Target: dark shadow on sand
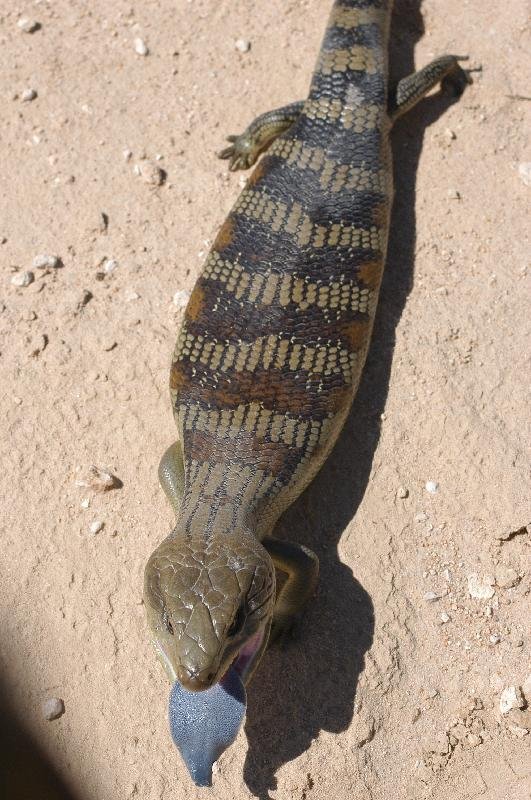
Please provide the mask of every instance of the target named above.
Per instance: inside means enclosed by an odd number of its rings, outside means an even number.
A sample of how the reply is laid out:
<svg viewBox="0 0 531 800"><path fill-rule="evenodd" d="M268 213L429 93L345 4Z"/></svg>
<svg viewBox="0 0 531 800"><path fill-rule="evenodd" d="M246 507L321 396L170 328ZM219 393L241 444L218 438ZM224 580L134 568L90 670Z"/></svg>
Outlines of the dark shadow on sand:
<svg viewBox="0 0 531 800"><path fill-rule="evenodd" d="M8 700L9 691L7 685L0 685L0 798L7 800L84 800L81 796L68 788L43 750L38 744L34 736L28 731Z"/></svg>
<svg viewBox="0 0 531 800"><path fill-rule="evenodd" d="M454 99L440 93L423 101L397 124L392 135L395 193L387 262L371 348L359 391L346 425L330 458L308 490L286 514L278 527L279 536L306 543L320 558L320 584L318 594L307 610L294 642L285 650L273 649L264 659L249 689L246 729L249 747L244 769L244 778L251 791L262 800L270 797L269 791L276 788L276 771L307 750L322 730L338 733L345 730L351 722L358 678L364 667L364 657L372 643L375 620L371 598L355 578L351 568L339 560L337 546L344 530L355 514L367 487L373 458L380 435L381 416L386 404L397 327L412 285L416 236L415 199L416 174L426 129L443 114ZM424 31L419 0L397 0L392 22L390 62L392 80L414 72L413 47Z"/></svg>

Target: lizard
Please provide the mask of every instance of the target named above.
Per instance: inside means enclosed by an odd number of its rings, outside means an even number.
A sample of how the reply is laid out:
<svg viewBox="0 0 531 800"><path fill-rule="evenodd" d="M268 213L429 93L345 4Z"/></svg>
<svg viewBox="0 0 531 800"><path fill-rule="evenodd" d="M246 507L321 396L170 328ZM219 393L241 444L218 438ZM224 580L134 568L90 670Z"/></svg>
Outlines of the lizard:
<svg viewBox="0 0 531 800"><path fill-rule="evenodd" d="M286 632L314 592L318 578L318 558L307 546L275 538L275 523L313 479L333 447L351 408L368 350L386 254L393 189L389 135L394 122L438 84L460 95L470 79L459 63L465 57L446 55L390 86L387 53L392 0L337 0L333 5L307 99L259 116L219 154L233 170L250 168L261 157L216 238L189 299L170 368L170 394L179 437L162 456L158 477L176 515L175 527L153 552L145 568L144 599L152 641L169 679L194 693L210 689L234 667L247 687L269 643ZM286 577L278 589L276 570Z"/></svg>

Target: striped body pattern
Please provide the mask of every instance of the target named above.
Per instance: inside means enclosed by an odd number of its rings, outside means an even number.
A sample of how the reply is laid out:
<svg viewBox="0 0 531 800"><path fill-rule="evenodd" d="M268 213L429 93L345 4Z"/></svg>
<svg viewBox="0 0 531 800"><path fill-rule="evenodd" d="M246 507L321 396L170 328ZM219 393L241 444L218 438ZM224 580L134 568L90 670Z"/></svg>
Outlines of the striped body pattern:
<svg viewBox="0 0 531 800"><path fill-rule="evenodd" d="M274 142L255 169L219 233L191 296L174 354L171 372L171 396L183 450L184 490L178 524L184 535L223 536L243 524L260 539L269 534L279 516L313 478L331 450L351 406L368 348L384 263L392 191L387 116L387 41L390 10L387 0L342 1L334 5L308 96L298 120Z"/></svg>

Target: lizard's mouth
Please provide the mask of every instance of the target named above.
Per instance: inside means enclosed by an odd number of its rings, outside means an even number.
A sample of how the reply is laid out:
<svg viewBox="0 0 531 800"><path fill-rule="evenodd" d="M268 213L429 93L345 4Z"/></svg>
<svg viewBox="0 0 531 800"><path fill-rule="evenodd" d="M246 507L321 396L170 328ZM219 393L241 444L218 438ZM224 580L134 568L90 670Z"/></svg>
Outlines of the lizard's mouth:
<svg viewBox="0 0 531 800"><path fill-rule="evenodd" d="M265 633L263 628L247 640L230 666L222 677L220 683L226 680L228 674L233 667L239 675L244 684L246 679L252 668L255 660L258 654L261 650L264 639Z"/></svg>

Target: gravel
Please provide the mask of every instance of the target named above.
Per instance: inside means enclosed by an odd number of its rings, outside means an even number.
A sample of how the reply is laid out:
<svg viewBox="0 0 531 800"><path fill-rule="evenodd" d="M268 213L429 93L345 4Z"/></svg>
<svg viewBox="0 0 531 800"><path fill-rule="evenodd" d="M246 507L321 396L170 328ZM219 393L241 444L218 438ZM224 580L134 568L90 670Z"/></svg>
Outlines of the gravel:
<svg viewBox="0 0 531 800"><path fill-rule="evenodd" d="M163 184L165 179L165 171L157 164L155 162L146 160L137 165L138 173L147 184L154 186L159 186Z"/></svg>
<svg viewBox="0 0 531 800"><path fill-rule="evenodd" d="M251 48L251 42L246 39L241 38L235 41L235 47L239 52L244 53L248 53Z"/></svg>
<svg viewBox="0 0 531 800"><path fill-rule="evenodd" d="M22 91L21 98L23 102L28 102L36 99L38 95L37 91L33 88L27 88Z"/></svg>
<svg viewBox="0 0 531 800"><path fill-rule="evenodd" d="M61 267L62 263L60 258L56 255L44 254L40 254L35 256L32 262L32 267L36 269L57 268Z"/></svg>
<svg viewBox="0 0 531 800"><path fill-rule="evenodd" d="M520 577L518 573L515 569L502 565L496 566L495 577L496 585L502 588L511 588L515 586L519 583Z"/></svg>
<svg viewBox="0 0 531 800"><path fill-rule="evenodd" d="M481 579L476 573L472 573L467 578L469 595L473 598L483 600L492 598L495 594L495 589L493 588L494 580L493 578L488 577Z"/></svg>
<svg viewBox="0 0 531 800"><path fill-rule="evenodd" d="M531 162L525 162L519 164L518 169L518 173L520 178L525 185L531 187Z"/></svg>
<svg viewBox="0 0 531 800"><path fill-rule="evenodd" d="M89 532L93 535L95 535L102 531L104 527L104 522L100 520L95 520L90 524L89 528Z"/></svg>
<svg viewBox="0 0 531 800"><path fill-rule="evenodd" d="M178 290L173 297L173 304L176 308L181 309L185 308L189 301L191 293L187 290Z"/></svg>
<svg viewBox="0 0 531 800"><path fill-rule="evenodd" d="M118 266L118 260L111 258L104 260L102 267L104 272L108 274L112 273Z"/></svg>
<svg viewBox="0 0 531 800"><path fill-rule="evenodd" d="M98 493L102 493L112 489L121 487L121 481L107 469L101 468L91 464L86 474L81 478L76 481L76 485L84 488L86 487Z"/></svg>
<svg viewBox="0 0 531 800"><path fill-rule="evenodd" d="M22 32L26 33L31 34L35 32L41 28L41 24L37 21L33 19L26 17L22 17L17 21L17 26Z"/></svg>
<svg viewBox="0 0 531 800"><path fill-rule="evenodd" d="M135 38L134 43L134 48L136 53L141 56L147 56L149 53L149 49L147 45L143 39L139 38Z"/></svg>
<svg viewBox="0 0 531 800"><path fill-rule="evenodd" d="M508 686L501 692L499 706L501 714L507 714L514 709L521 709L525 707L526 703L520 688L516 686Z"/></svg>
<svg viewBox="0 0 531 800"><path fill-rule="evenodd" d="M21 271L12 276L11 281L11 285L18 287L26 287L33 283L35 278L34 273L30 271Z"/></svg>
<svg viewBox="0 0 531 800"><path fill-rule="evenodd" d="M41 707L43 716L46 720L51 721L57 719L63 715L65 711L64 699L53 697L45 699Z"/></svg>

